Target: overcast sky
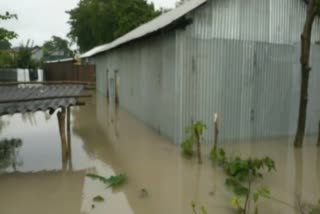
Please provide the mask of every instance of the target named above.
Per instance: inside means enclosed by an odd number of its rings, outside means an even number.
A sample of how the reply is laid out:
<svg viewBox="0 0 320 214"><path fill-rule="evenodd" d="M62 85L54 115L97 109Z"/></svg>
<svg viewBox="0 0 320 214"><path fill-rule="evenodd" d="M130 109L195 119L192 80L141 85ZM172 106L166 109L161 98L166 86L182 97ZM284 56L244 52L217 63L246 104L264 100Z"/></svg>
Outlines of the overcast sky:
<svg viewBox="0 0 320 214"><path fill-rule="evenodd" d="M1 27L3 26L18 33L19 38L11 41L14 46L18 46L21 42L25 42L29 39L33 40L35 45L42 45L43 41L48 40L52 35L56 35L65 38L70 28L67 23L68 19L68 15L64 12L75 7L80 0L0 0L0 13L7 11L18 14L18 20L13 20L1 22ZM148 0L154 2L156 8L162 7L169 8L173 8L175 4L176 0Z"/></svg>

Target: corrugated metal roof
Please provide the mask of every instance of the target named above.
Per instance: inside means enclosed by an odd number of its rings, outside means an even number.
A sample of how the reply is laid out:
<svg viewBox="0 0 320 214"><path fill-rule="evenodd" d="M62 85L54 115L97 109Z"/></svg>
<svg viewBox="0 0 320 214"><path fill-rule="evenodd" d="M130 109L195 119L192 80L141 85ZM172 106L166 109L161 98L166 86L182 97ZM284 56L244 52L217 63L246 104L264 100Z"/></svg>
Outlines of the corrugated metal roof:
<svg viewBox="0 0 320 214"><path fill-rule="evenodd" d="M83 85L48 85L44 86L28 86L24 87L10 86L0 86L0 101L7 100L11 100L13 101L18 100L29 99L50 97L73 96L78 96L83 89ZM51 99L38 101L22 102L12 102L8 103L0 104L0 116L9 114L30 112L45 111L51 109L55 110L61 107L67 107L71 105L75 105L77 101L75 98L68 98L66 99Z"/></svg>
<svg viewBox="0 0 320 214"><path fill-rule="evenodd" d="M208 0L191 0L176 8L144 24L133 30L121 37L110 43L98 46L81 55L81 58L86 58L91 57L102 52L104 52L126 43L145 36L157 31L171 24L188 13L205 3Z"/></svg>
<svg viewBox="0 0 320 214"><path fill-rule="evenodd" d="M73 58L66 58L64 59L53 60L45 61L46 64L54 63L65 62L71 62L76 60Z"/></svg>

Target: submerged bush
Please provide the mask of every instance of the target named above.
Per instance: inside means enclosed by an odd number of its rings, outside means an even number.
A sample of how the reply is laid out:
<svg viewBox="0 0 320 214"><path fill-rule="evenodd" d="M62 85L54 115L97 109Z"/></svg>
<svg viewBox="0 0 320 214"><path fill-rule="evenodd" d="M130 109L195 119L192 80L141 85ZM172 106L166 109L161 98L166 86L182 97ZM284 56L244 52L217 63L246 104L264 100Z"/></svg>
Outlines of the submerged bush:
<svg viewBox="0 0 320 214"><path fill-rule="evenodd" d="M271 158L267 157L260 159L255 158L251 158L243 159L239 157L233 158L227 158L225 153L223 149L219 149L212 152L210 156L211 160L218 163L224 170L228 177L227 177L225 181L225 185L234 193L234 197L230 200L230 204L235 208L236 208L239 214L246 214L250 213L252 201L254 202L255 213L258 213L258 209L257 204L260 198L271 198L271 193L268 187L260 185L256 188L254 188L253 184L263 177L263 172L270 172L275 169L275 162Z"/></svg>
<svg viewBox="0 0 320 214"><path fill-rule="evenodd" d="M187 137L186 140L181 143L181 145L182 153L187 156L193 156L194 153L193 148L196 143L197 147L197 155L199 163L203 162L202 161L201 154L201 140L203 133L206 128L206 125L200 121L193 123L192 125L186 128Z"/></svg>

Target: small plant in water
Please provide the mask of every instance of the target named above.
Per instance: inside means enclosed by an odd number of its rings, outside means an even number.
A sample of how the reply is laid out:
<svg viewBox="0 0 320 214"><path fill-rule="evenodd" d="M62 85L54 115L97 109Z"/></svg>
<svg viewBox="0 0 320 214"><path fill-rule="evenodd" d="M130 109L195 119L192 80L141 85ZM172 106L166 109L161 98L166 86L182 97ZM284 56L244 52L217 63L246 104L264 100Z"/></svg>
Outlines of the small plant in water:
<svg viewBox="0 0 320 214"><path fill-rule="evenodd" d="M254 204L255 214L258 213L258 209L257 204L260 198L270 198L271 196L270 190L264 186L260 186L255 189L253 184L263 177L263 172L270 172L275 169L275 164L273 160L268 157L261 159L256 159L250 158L246 159L242 159L239 157L227 159L224 150L220 149L215 152L211 152L211 159L221 165L228 176L225 182L226 186L236 195L229 201L231 205L236 208L239 214L249 214L251 209L251 203L253 200Z"/></svg>
<svg viewBox="0 0 320 214"><path fill-rule="evenodd" d="M94 197L93 200L95 202L104 202L104 198L102 196L98 195L99 196Z"/></svg>
<svg viewBox="0 0 320 214"><path fill-rule="evenodd" d="M85 176L92 178L90 179L98 180L102 182L107 185L108 185L107 188L112 187L116 187L122 185L126 180L126 175L122 174L116 175L117 176L112 176L108 178L99 175L93 174L88 174Z"/></svg>
<svg viewBox="0 0 320 214"><path fill-rule="evenodd" d="M220 149L212 149L212 150L210 154L210 159L214 162L212 163L217 163L221 166L223 166L226 160L226 154L224 150L219 148Z"/></svg>
<svg viewBox="0 0 320 214"><path fill-rule="evenodd" d="M317 205L310 205L312 204L305 205L299 204L299 206L301 214L320 214L320 200L319 200Z"/></svg>
<svg viewBox="0 0 320 214"><path fill-rule="evenodd" d="M193 148L195 143L197 147L197 154L198 162L201 163L202 163L201 152L201 140L203 133L207 126L200 121L197 122L193 123L191 126L186 128L186 132L188 135L187 139L186 140L182 142L181 147L183 154L187 156L192 156L194 153Z"/></svg>
<svg viewBox="0 0 320 214"><path fill-rule="evenodd" d="M192 209L194 214L208 214L207 210L202 206L201 208L198 207L195 202L193 202L191 203ZM200 209L200 213L199 211Z"/></svg>

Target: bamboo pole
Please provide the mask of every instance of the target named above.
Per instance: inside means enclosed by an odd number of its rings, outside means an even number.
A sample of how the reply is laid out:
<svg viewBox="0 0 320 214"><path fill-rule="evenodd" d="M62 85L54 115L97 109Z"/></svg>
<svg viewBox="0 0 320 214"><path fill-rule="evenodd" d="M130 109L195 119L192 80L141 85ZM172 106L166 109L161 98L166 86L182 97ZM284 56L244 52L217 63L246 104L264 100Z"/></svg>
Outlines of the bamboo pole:
<svg viewBox="0 0 320 214"><path fill-rule="evenodd" d="M14 99L6 100L0 100L0 104L15 103L27 102L40 101L44 100L59 99L64 99L81 98L90 98L93 96L91 95L72 95L68 96L52 96L44 97L30 98L22 99L12 100Z"/></svg>
<svg viewBox="0 0 320 214"><path fill-rule="evenodd" d="M62 158L63 166L65 166L67 161L68 153L68 147L67 142L66 135L65 131L66 129L65 125L66 111L65 107L62 107L60 112L57 113L58 122L59 128L60 137L61 141L62 154Z"/></svg>
<svg viewBox="0 0 320 214"><path fill-rule="evenodd" d="M216 113L214 113L214 144L213 151L216 151L218 144L219 126L218 128L218 114Z"/></svg>

